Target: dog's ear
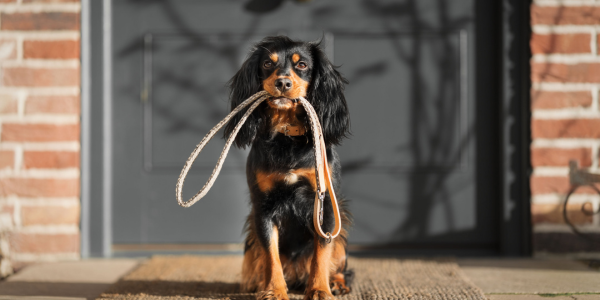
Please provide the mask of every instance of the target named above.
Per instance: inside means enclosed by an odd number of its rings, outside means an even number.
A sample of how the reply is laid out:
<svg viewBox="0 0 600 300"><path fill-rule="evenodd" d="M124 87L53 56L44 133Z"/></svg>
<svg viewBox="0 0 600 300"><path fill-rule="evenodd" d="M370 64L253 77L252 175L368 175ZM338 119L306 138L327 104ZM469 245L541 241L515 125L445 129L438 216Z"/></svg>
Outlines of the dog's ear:
<svg viewBox="0 0 600 300"><path fill-rule="evenodd" d="M320 43L310 43L313 60L313 74L308 93L308 99L314 107L319 116L326 145L337 145L341 143L342 139L348 135L350 131L350 123L348 107L344 94L345 84L349 83L336 69L331 63L324 52L320 47Z"/></svg>
<svg viewBox="0 0 600 300"><path fill-rule="evenodd" d="M262 87L262 83L259 74L259 64L260 54L258 50L254 50L246 60L240 69L231 79L228 83L230 90L230 110L234 109L240 104L251 96L260 91ZM260 117L257 109L247 119L245 123L241 128L235 139L235 146L243 148L250 145L255 137L260 123ZM248 110L248 107L241 111L230 120L226 126L224 132L224 137L227 138L231 135L235 127L239 122L243 115Z"/></svg>

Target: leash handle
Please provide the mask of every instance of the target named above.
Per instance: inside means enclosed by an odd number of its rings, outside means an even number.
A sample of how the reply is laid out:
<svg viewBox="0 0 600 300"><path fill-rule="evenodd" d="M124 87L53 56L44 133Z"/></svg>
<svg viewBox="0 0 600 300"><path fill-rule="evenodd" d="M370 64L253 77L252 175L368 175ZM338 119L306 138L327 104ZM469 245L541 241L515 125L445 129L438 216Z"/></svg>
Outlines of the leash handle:
<svg viewBox="0 0 600 300"><path fill-rule="evenodd" d="M248 117L260 103L262 103L269 95L267 91L262 91L255 94L240 104L221 121L216 126L212 128L196 147L186 162L179 176L176 187L176 196L179 205L183 207L190 207L206 195L214 183L219 174L225 159L232 144L237 134ZM252 102L254 102L242 117L227 140L224 148L213 171L205 185L192 198L185 202L183 202L181 194L186 176L199 153L214 136L229 120Z"/></svg>

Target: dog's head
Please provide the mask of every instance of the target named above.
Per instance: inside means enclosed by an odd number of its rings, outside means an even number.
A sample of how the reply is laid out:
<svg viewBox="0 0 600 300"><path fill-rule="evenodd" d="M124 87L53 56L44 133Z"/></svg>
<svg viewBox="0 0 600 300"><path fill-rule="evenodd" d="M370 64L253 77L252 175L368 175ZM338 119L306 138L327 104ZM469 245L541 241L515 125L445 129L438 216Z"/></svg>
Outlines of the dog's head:
<svg viewBox="0 0 600 300"><path fill-rule="evenodd" d="M266 37L254 46L249 56L240 69L229 82L231 107L232 110L252 95L262 90L266 91L273 97L269 100L269 105L281 109L285 109L290 106L291 100L304 97L312 104L320 119L326 145L332 145L339 144L349 131L350 125L348 109L344 94L344 87L348 82L335 68L327 58L320 46L319 42L302 42L294 41L284 36ZM257 108L249 117L235 139L236 146L244 148L252 143L265 118ZM241 112L227 124L225 131L226 138L230 135L243 114Z"/></svg>

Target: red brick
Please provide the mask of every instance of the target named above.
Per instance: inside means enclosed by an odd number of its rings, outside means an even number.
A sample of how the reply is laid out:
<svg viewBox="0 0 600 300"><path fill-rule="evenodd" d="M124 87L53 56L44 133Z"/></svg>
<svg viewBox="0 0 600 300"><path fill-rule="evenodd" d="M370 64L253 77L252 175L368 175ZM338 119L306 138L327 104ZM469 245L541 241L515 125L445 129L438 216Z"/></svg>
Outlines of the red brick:
<svg viewBox="0 0 600 300"><path fill-rule="evenodd" d="M27 98L25 105L25 114L37 114L41 113L50 114L79 114L80 110L80 101L79 97L75 96L32 96Z"/></svg>
<svg viewBox="0 0 600 300"><path fill-rule="evenodd" d="M60 40L58 41L24 41L23 46L23 52L24 58L49 59L74 59L79 58L80 52L79 41L69 40Z"/></svg>
<svg viewBox="0 0 600 300"><path fill-rule="evenodd" d="M11 178L5 177L0 179L0 196L6 196L13 195L25 197L75 197L79 196L79 179L51 179L29 178Z"/></svg>
<svg viewBox="0 0 600 300"><path fill-rule="evenodd" d="M571 188L570 183L568 177L560 177L532 176L530 179L530 187L532 195L549 194L553 194L566 195ZM597 194L592 188L586 187L581 187L576 190L575 194ZM600 185L597 186L600 188Z"/></svg>
<svg viewBox="0 0 600 300"><path fill-rule="evenodd" d="M533 54L565 53L591 53L591 34L532 34L530 42L531 50Z"/></svg>
<svg viewBox="0 0 600 300"><path fill-rule="evenodd" d="M24 168L79 168L79 152L74 152L66 151L62 152L52 151L24 151L23 162Z"/></svg>
<svg viewBox="0 0 600 300"><path fill-rule="evenodd" d="M557 91L549 91L531 90L532 109L551 109L575 107L590 107L592 103L592 95L590 91L569 91L565 92Z"/></svg>
<svg viewBox="0 0 600 300"><path fill-rule="evenodd" d="M8 150L0 150L0 169L9 168L13 168L14 164L14 151Z"/></svg>
<svg viewBox="0 0 600 300"><path fill-rule="evenodd" d="M532 122L532 134L533 138L600 138L600 119L541 119L534 119Z"/></svg>
<svg viewBox="0 0 600 300"><path fill-rule="evenodd" d="M62 86L79 86L79 68L46 68L6 67L3 71L3 85L8 86L43 87Z"/></svg>
<svg viewBox="0 0 600 300"><path fill-rule="evenodd" d="M0 19L2 20L1 25L1 30L79 30L80 21L79 20L79 13L55 12L45 12L35 13L26 12L22 13L2 13Z"/></svg>
<svg viewBox="0 0 600 300"><path fill-rule="evenodd" d="M4 123L2 127L2 131L0 141L25 141L38 142L61 141L79 141L79 124L73 124L60 125L50 124L26 124Z"/></svg>
<svg viewBox="0 0 600 300"><path fill-rule="evenodd" d="M600 82L600 63L563 64L557 63L531 63L531 78L533 82L589 82L593 83Z"/></svg>
<svg viewBox="0 0 600 300"><path fill-rule="evenodd" d="M531 161L533 166L568 166L569 160L575 159L579 161L579 165L583 167L590 167L592 163L592 156L591 149L589 148L562 149L558 148L531 148Z"/></svg>
<svg viewBox="0 0 600 300"><path fill-rule="evenodd" d="M62 206L22 206L21 211L21 220L23 226L36 225L78 225L79 223L80 211L78 206L70 206L66 207Z"/></svg>
<svg viewBox="0 0 600 300"><path fill-rule="evenodd" d="M7 60L14 59L16 58L17 48L17 43L15 39L0 39L0 60Z"/></svg>
<svg viewBox="0 0 600 300"><path fill-rule="evenodd" d="M562 25L572 24L575 25L595 25L600 24L600 7L586 6L543 6L531 5L531 24Z"/></svg>
<svg viewBox="0 0 600 300"><path fill-rule="evenodd" d="M532 204L531 209L532 223L535 224L545 223L564 224L565 222L563 215L563 204ZM593 216L586 215L582 210L582 204L569 204L567 207L567 214L570 221L574 224L589 224L593 222Z"/></svg>
<svg viewBox="0 0 600 300"><path fill-rule="evenodd" d="M79 234L41 234L19 233L13 233L11 236L11 243L13 247L13 251L17 253L78 253L80 240Z"/></svg>

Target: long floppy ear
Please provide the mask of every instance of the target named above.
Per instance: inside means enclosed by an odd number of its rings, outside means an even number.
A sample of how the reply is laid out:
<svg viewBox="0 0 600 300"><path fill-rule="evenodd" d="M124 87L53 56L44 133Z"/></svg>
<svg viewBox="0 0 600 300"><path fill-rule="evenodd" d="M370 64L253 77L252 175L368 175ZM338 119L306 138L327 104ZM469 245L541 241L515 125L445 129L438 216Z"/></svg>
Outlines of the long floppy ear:
<svg viewBox="0 0 600 300"><path fill-rule="evenodd" d="M260 91L262 86L259 74L259 50L254 50L247 60L245 61L240 69L232 78L228 83L230 90L230 110L234 109L245 100L256 93ZM255 137L261 120L257 110L255 110L248 118L238 133L235 139L235 146L243 148L250 145ZM225 128L224 135L225 139L229 137L245 112L249 109L246 108L233 117L228 123Z"/></svg>
<svg viewBox="0 0 600 300"><path fill-rule="evenodd" d="M345 86L348 82L335 68L328 59L318 43L312 43L311 49L313 60L313 71L312 82L309 88L308 95L308 99L314 107L319 116L323 131L324 139L327 146L340 144L343 138L347 137L350 131L350 121L348 108L344 93Z"/></svg>

